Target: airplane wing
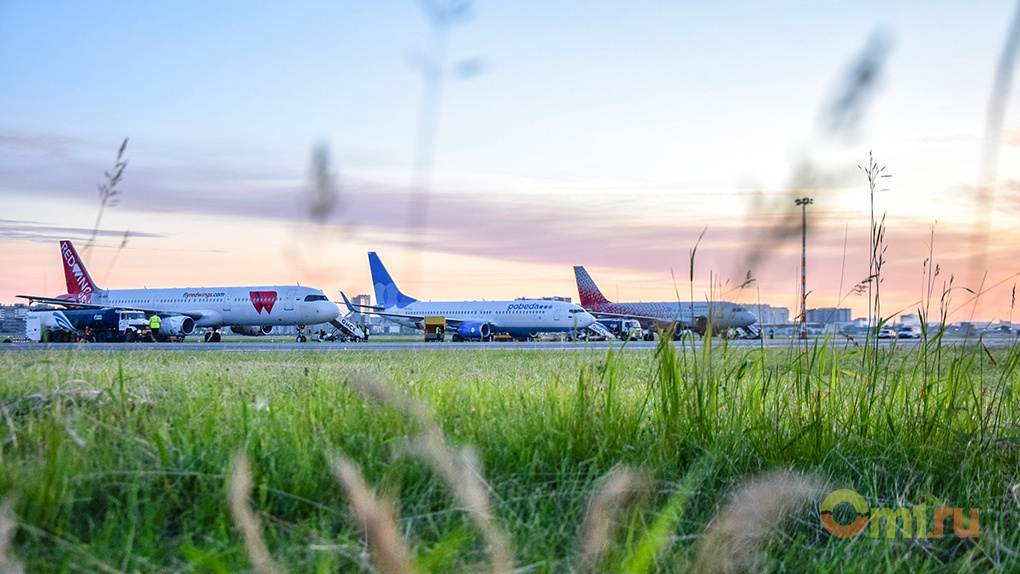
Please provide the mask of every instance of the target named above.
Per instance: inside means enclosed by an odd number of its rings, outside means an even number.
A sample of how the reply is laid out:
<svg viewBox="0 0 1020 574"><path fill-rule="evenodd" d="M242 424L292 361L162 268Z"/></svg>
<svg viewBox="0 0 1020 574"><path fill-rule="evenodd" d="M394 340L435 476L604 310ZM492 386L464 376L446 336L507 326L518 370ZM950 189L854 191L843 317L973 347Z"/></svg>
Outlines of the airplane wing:
<svg viewBox="0 0 1020 574"><path fill-rule="evenodd" d="M354 305L341 290L342 298L349 311L353 313L367 313L385 317L389 317L406 318L418 320L423 320L425 316L418 314L403 314L390 312L386 312L384 307L378 306Z"/></svg>
<svg viewBox="0 0 1020 574"><path fill-rule="evenodd" d="M424 321L425 315L420 314L405 314L386 311L384 307L376 306L354 305L342 291L341 294L345 304L350 312L359 313L366 313L384 317L390 317L408 319L419 321ZM446 317L446 323L451 326L456 327L465 322L461 319ZM495 322L490 322L494 327L499 325Z"/></svg>
<svg viewBox="0 0 1020 574"><path fill-rule="evenodd" d="M690 322L685 320L681 317L667 318L652 316L633 314L600 312L588 311L588 312L598 319L603 318L632 319L638 320L641 324L643 328L654 330L664 323L676 323L682 328L691 328Z"/></svg>
<svg viewBox="0 0 1020 574"><path fill-rule="evenodd" d="M38 302L46 304L58 305L70 308L83 309L100 309L107 308L108 306L78 303L77 301L51 297L24 295L16 295L17 298L21 298L28 299L30 303Z"/></svg>
<svg viewBox="0 0 1020 574"><path fill-rule="evenodd" d="M362 312L355 309L355 307L359 307L362 309L366 309L372 311L372 312L377 311L385 310L385 307L380 306L362 305L356 305L351 302L345 294L341 291L341 295L347 308L352 312L357 313Z"/></svg>
<svg viewBox="0 0 1020 574"><path fill-rule="evenodd" d="M16 297L27 299L31 302L37 302L52 305L58 305L70 309L119 309L139 311L149 314L172 315L180 315L187 316L197 321L204 316L205 313L201 311L170 311L163 309L147 308L131 306L100 304L82 303L72 300L51 297L24 295L16 295Z"/></svg>
<svg viewBox="0 0 1020 574"><path fill-rule="evenodd" d="M598 312L586 309L590 314L597 318L621 318L641 320L661 322L672 321L671 319L667 319L660 317L634 314L620 313ZM675 320L679 321L682 320L678 318Z"/></svg>

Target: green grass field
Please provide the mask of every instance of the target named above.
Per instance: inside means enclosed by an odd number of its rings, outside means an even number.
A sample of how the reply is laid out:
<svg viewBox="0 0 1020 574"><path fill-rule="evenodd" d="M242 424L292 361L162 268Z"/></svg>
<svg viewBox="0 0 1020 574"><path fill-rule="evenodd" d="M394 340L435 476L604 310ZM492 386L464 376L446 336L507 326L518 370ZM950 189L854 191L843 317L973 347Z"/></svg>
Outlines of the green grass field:
<svg viewBox="0 0 1020 574"><path fill-rule="evenodd" d="M1015 571L1019 569L1020 410L1015 392L1020 354L1016 348L942 347L935 340L914 350L848 351L820 343L810 351L732 349L718 343L694 350L662 344L654 351L568 352L468 351L292 353L0 352L0 500L0 571L67 572L407 571L626 572L725 571ZM820 524L819 503L836 488L853 489L873 508L922 507L932 532L934 507L979 509L978 537L959 538L947 518L943 538L906 537L902 523L872 539L869 528L855 538L832 537ZM338 480L342 459L354 462L368 487L383 502L364 532L361 524L376 498ZM229 504L241 452L251 467L251 491L235 485L238 507ZM844 503L836 513L840 525L853 520ZM250 509L254 521L245 525L241 507ZM268 562L259 562L259 545L268 549Z"/></svg>

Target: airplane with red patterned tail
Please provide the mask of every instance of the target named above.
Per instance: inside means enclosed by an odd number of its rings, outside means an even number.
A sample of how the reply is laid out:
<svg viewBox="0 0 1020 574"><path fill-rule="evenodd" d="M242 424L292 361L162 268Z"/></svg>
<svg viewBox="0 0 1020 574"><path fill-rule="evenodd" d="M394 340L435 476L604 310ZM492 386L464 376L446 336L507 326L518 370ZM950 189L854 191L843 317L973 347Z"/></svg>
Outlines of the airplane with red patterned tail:
<svg viewBox="0 0 1020 574"><path fill-rule="evenodd" d="M81 309L121 309L142 311L150 315L155 314L161 317L159 335L180 339L193 333L196 327L212 327L205 340L214 342L220 339L219 328L228 328L234 333L250 336L268 335L276 326L298 326L297 342L305 342L304 326L335 321L340 313L338 306L326 297L321 290L299 285L138 289L101 289L93 281L71 242L66 240L60 242L67 293L54 297L17 295L33 301Z"/></svg>
<svg viewBox="0 0 1020 574"><path fill-rule="evenodd" d="M685 329L703 335L710 329L715 334L725 334L731 329L737 329L749 336L757 336L757 329L753 326L757 321L755 315L736 303L723 301L687 302L611 302L602 293L583 266L575 266L574 270L581 306L598 318L609 317L631 318L639 320L649 336L656 326L664 332L673 332L677 338Z"/></svg>

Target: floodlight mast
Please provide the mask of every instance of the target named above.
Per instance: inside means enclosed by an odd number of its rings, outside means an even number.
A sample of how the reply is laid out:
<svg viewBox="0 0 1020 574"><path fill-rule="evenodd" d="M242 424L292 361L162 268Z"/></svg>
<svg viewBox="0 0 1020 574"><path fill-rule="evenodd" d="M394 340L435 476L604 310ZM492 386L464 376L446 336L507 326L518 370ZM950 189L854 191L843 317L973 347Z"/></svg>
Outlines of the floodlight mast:
<svg viewBox="0 0 1020 574"><path fill-rule="evenodd" d="M800 323L800 329L799 338L807 340L806 311L806 298L807 294L806 289L806 206L813 203L813 199L809 197L795 198L795 204L802 207L802 267Z"/></svg>

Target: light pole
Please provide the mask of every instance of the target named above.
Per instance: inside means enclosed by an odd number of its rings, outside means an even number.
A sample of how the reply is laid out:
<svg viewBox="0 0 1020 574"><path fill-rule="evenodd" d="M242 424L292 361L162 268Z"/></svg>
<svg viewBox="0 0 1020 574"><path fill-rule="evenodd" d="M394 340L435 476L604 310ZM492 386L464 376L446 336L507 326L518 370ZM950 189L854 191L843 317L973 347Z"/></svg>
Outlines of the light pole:
<svg viewBox="0 0 1020 574"><path fill-rule="evenodd" d="M801 293L800 326L800 339L807 339L806 314L806 206L813 203L813 199L808 197L794 199L796 204L802 207L802 270Z"/></svg>

